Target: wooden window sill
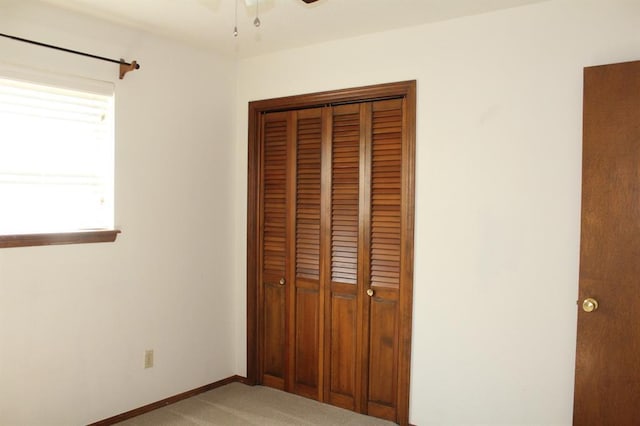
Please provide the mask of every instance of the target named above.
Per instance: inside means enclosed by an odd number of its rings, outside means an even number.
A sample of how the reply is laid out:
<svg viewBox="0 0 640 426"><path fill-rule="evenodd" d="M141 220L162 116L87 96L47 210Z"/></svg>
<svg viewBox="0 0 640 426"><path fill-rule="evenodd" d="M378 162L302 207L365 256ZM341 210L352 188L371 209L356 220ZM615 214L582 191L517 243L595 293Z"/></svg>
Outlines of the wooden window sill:
<svg viewBox="0 0 640 426"><path fill-rule="evenodd" d="M107 242L114 242L117 236L122 231L118 230L92 230L90 231L84 231L60 233L30 234L4 235L0 235L0 248L26 247L33 246L53 245L74 244L96 243Z"/></svg>

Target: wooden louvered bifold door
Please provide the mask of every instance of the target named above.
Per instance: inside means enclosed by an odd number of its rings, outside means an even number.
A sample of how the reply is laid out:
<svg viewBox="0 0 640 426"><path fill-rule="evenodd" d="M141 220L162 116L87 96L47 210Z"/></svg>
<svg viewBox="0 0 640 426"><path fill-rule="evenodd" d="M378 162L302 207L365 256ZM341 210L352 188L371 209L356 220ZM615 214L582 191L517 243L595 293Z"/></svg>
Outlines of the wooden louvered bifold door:
<svg viewBox="0 0 640 426"><path fill-rule="evenodd" d="M292 255L295 259L295 285L291 287L295 308L291 309L290 326L291 341L295 343L290 346L293 387L294 392L311 398L318 399L320 348L320 286L321 184L322 109L310 109L296 112L294 118L296 156L295 171L295 245Z"/></svg>
<svg viewBox="0 0 640 426"><path fill-rule="evenodd" d="M330 257L330 290L327 305L328 334L326 399L331 403L347 409L355 410L360 408L360 402L358 398L362 375L359 369L360 343L363 329L357 325L363 322L359 315L358 296L361 269L359 256L362 252L359 232L361 195L360 191L361 169L360 154L362 150L361 105L355 104L334 107L333 112L331 144L331 160Z"/></svg>
<svg viewBox="0 0 640 426"><path fill-rule="evenodd" d="M407 130L414 113L407 115L407 98L399 96L373 96L370 100L275 112L263 112L258 127L260 135L259 226L259 286L256 296L258 345L257 382L359 412L405 424L408 420L409 367L411 328L413 247L413 134Z"/></svg>
<svg viewBox="0 0 640 426"><path fill-rule="evenodd" d="M400 99L333 107L331 154L330 290L326 313L328 324L328 346L326 400L335 405L391 420L397 419L397 403L400 330L400 299L403 221L403 170L406 139L403 130L404 103Z"/></svg>
<svg viewBox="0 0 640 426"><path fill-rule="evenodd" d="M367 412L372 415L392 420L396 419L397 399L397 375L399 339L399 313L400 279L402 248L401 244L403 203L402 196L403 146L403 100L373 102L371 114L370 171L370 209L369 248L369 284L373 294L369 299L369 330Z"/></svg>
<svg viewBox="0 0 640 426"><path fill-rule="evenodd" d="M263 123L263 170L261 195L262 203L262 266L261 275L262 287L260 316L262 317L260 335L260 344L263 355L261 370L262 382L267 385L281 389L285 389L286 365L286 337L285 318L287 310L286 305L285 281L289 242L287 233L288 219L288 176L287 172L289 140L288 134L289 124L288 114L284 112L264 114Z"/></svg>

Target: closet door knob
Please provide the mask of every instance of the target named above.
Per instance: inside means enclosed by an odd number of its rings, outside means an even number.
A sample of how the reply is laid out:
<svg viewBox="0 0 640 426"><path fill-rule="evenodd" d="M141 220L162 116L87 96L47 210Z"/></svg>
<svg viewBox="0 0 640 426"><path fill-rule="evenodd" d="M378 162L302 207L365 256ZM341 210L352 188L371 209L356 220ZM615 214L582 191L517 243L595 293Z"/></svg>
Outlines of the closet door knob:
<svg viewBox="0 0 640 426"><path fill-rule="evenodd" d="M279 285L285 285L286 281L284 277L279 280Z"/></svg>
<svg viewBox="0 0 640 426"><path fill-rule="evenodd" d="M370 288L369 287L366 292L368 296L372 297L374 294L374 290Z"/></svg>
<svg viewBox="0 0 640 426"><path fill-rule="evenodd" d="M598 309L598 301L592 298L588 298L586 299L585 299L582 305L583 310L588 313L592 312Z"/></svg>

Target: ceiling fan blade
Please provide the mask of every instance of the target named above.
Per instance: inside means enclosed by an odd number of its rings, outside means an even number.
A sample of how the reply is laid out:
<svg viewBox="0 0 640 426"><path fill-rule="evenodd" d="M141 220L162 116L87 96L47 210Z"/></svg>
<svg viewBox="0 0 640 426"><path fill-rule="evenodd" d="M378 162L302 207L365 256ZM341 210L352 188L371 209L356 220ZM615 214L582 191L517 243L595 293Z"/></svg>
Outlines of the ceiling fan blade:
<svg viewBox="0 0 640 426"><path fill-rule="evenodd" d="M318 0L301 0L304 2L308 4L316 2Z"/></svg>

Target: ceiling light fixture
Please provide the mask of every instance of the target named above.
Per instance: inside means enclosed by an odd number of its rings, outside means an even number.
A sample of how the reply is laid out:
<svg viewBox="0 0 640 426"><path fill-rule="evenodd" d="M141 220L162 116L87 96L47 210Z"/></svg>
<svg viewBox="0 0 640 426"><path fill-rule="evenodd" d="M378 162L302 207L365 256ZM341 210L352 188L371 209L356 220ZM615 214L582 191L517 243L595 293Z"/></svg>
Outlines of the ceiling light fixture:
<svg viewBox="0 0 640 426"><path fill-rule="evenodd" d="M240 0L236 0L235 3L235 17L233 33L234 37L238 37L238 25L237 27L238 19L238 1Z"/></svg>
<svg viewBox="0 0 640 426"><path fill-rule="evenodd" d="M255 19L253 20L253 24L256 28L261 26L261 21L259 15L259 8L260 0L243 0L248 8L255 4L256 12ZM235 24L233 29L233 33L234 37L238 37L238 3L242 0L236 0L235 7ZM302 0L304 3L309 4L314 3L319 0Z"/></svg>
<svg viewBox="0 0 640 426"><path fill-rule="evenodd" d="M256 0L256 16L253 22L253 23L255 27L260 27L261 23L260 19L259 18L259 0Z"/></svg>

